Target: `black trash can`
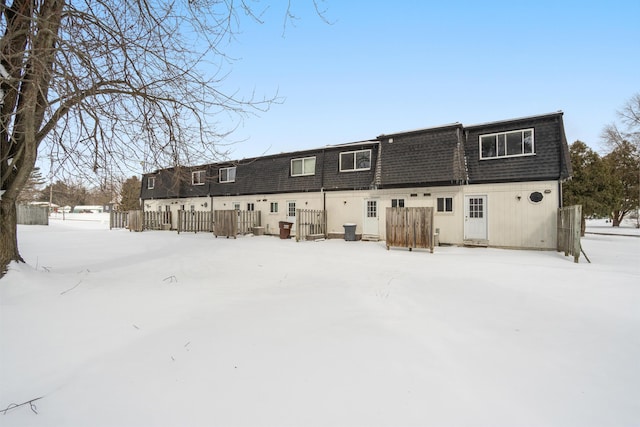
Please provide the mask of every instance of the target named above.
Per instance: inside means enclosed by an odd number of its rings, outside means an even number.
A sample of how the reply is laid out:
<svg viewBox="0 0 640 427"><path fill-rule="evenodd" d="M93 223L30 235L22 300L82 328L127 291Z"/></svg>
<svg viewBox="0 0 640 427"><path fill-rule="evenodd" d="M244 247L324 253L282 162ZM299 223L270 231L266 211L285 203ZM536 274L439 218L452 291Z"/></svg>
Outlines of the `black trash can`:
<svg viewBox="0 0 640 427"><path fill-rule="evenodd" d="M344 230L344 240L347 241L356 241L356 224L352 223L345 223L347 224L343 224Z"/></svg>
<svg viewBox="0 0 640 427"><path fill-rule="evenodd" d="M293 223L285 221L280 221L279 224L280 235L280 239L289 239L290 237L291 228L293 224Z"/></svg>

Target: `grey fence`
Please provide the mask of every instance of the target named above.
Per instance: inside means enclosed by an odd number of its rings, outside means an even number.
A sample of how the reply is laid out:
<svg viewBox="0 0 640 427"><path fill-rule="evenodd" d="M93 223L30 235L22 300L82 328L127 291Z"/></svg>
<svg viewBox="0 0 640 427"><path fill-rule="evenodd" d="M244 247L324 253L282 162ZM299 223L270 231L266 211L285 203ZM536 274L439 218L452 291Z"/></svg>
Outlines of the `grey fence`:
<svg viewBox="0 0 640 427"><path fill-rule="evenodd" d="M127 211L121 212L112 210L110 213L110 229L127 228L128 226L128 220L129 212Z"/></svg>
<svg viewBox="0 0 640 427"><path fill-rule="evenodd" d="M320 238L327 238L326 215L326 210L318 210L296 209L296 241Z"/></svg>
<svg viewBox="0 0 640 427"><path fill-rule="evenodd" d="M178 213L178 233L183 232L214 232L213 212L209 211L192 211L180 210Z"/></svg>
<svg viewBox="0 0 640 427"><path fill-rule="evenodd" d="M261 227L261 211L236 211L238 218L238 233L243 234L248 234L253 232L253 227Z"/></svg>
<svg viewBox="0 0 640 427"><path fill-rule="evenodd" d="M578 263L581 251L581 242L580 240L581 232L582 209L581 205L575 205L558 209L557 232L557 252L564 252L565 256L574 256L574 263Z"/></svg>
<svg viewBox="0 0 640 427"><path fill-rule="evenodd" d="M16 206L17 208L17 223L25 225L48 225L49 210L48 206L24 205L20 204Z"/></svg>

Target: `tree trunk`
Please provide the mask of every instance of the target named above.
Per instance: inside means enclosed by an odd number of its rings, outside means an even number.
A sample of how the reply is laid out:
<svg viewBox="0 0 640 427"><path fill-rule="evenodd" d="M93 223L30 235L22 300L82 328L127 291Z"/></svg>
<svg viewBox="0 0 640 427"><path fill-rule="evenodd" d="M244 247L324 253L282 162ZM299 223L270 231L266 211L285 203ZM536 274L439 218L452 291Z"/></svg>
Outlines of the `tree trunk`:
<svg viewBox="0 0 640 427"><path fill-rule="evenodd" d="M580 233L581 237L583 237L585 236L586 228L586 216L584 215L584 211L583 209L583 214L581 218L581 229Z"/></svg>
<svg viewBox="0 0 640 427"><path fill-rule="evenodd" d="M615 227L619 227L622 220L624 216L623 216L619 210L615 210L613 211L612 220L612 226Z"/></svg>
<svg viewBox="0 0 640 427"><path fill-rule="evenodd" d="M17 213L15 199L3 197L0 201L0 277L4 276L10 262L15 261L24 262L18 251L17 236Z"/></svg>

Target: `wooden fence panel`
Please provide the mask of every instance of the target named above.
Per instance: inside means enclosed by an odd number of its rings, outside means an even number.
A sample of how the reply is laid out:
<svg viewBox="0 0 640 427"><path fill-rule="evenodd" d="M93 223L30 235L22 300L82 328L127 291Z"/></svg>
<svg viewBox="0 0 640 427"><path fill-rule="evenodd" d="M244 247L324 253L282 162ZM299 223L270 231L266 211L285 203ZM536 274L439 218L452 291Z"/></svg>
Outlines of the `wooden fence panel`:
<svg viewBox="0 0 640 427"><path fill-rule="evenodd" d="M131 231L141 232L144 230L145 218L145 214L147 213L140 210L127 211L127 228Z"/></svg>
<svg viewBox="0 0 640 427"><path fill-rule="evenodd" d="M127 228L128 226L128 212L123 212L111 210L110 215L110 229Z"/></svg>
<svg viewBox="0 0 640 427"><path fill-rule="evenodd" d="M214 213L214 231L215 237L222 236L231 237L236 238L238 231L238 210L215 210Z"/></svg>
<svg viewBox="0 0 640 427"><path fill-rule="evenodd" d="M327 237L326 218L326 210L319 210L297 209L296 212L296 241L304 240L310 237Z"/></svg>
<svg viewBox="0 0 640 427"><path fill-rule="evenodd" d="M241 234L248 234L253 232L253 227L261 227L261 211L246 211L236 210L237 214L238 232Z"/></svg>
<svg viewBox="0 0 640 427"><path fill-rule="evenodd" d="M214 232L213 220L213 212L209 211L192 211L180 210L178 213L178 233L183 232Z"/></svg>
<svg viewBox="0 0 640 427"><path fill-rule="evenodd" d="M48 225L49 210L49 206L45 206L25 205L20 204L16 206L17 208L17 224L26 225Z"/></svg>
<svg viewBox="0 0 640 427"><path fill-rule="evenodd" d="M411 250L414 248L428 248L432 254L434 249L433 211L433 207L417 207L413 208L386 208L386 245L388 250L392 246L403 247L407 247Z"/></svg>
<svg viewBox="0 0 640 427"><path fill-rule="evenodd" d="M575 263L578 263L581 251L581 244L580 237L581 231L582 209L581 205L575 205L558 209L557 234L557 252L564 252L565 256L573 255Z"/></svg>
<svg viewBox="0 0 640 427"><path fill-rule="evenodd" d="M172 223L172 216L170 211L146 211L143 213L144 221L144 229L153 230L170 230Z"/></svg>

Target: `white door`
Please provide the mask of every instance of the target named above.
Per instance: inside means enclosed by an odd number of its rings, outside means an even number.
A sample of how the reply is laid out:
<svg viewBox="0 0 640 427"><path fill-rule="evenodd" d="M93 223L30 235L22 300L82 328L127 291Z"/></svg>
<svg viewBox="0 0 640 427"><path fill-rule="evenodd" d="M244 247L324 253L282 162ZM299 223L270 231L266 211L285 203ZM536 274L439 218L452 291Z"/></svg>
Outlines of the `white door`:
<svg viewBox="0 0 640 427"><path fill-rule="evenodd" d="M292 231L295 227L296 221L296 202L294 201L287 201L287 210L286 215L287 213L286 221L293 223L292 227Z"/></svg>
<svg viewBox="0 0 640 427"><path fill-rule="evenodd" d="M363 234L370 235L379 236L379 228L378 223L379 217L378 204L378 200L374 199L366 199L364 205L364 209Z"/></svg>
<svg viewBox="0 0 640 427"><path fill-rule="evenodd" d="M465 196L464 240L487 240L487 195L480 195L478 196Z"/></svg>

